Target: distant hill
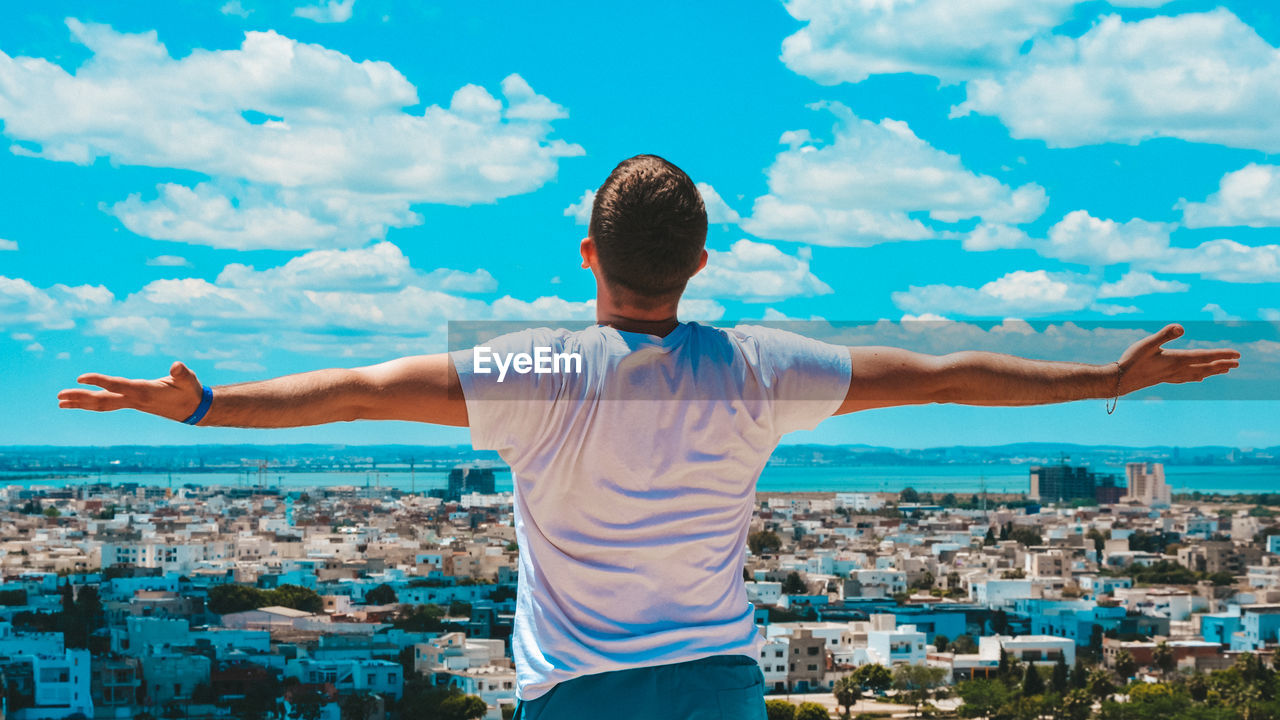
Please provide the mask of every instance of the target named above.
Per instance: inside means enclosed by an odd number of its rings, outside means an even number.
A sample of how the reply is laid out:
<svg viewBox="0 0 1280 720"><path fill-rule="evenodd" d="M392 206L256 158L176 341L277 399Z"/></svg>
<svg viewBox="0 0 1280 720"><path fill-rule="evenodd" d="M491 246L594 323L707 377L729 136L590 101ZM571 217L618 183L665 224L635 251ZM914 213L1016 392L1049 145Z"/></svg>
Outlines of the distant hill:
<svg viewBox="0 0 1280 720"><path fill-rule="evenodd" d="M480 461L500 466L504 463L495 452L473 450L469 445L438 446L313 444L243 445L119 446L0 446L0 471L107 469L119 472L180 470L192 472L255 468L262 462L274 470L321 471L381 469L391 471L408 468L410 463L419 470L444 469L460 463ZM907 449L859 444L835 445L800 444L779 446L769 462L774 465L817 466L974 464L1048 464L1065 460L1071 464L1112 465L1127 462L1151 461L1174 465L1280 464L1280 446L1247 449L1224 446L1163 446L1137 447L1032 442L989 446L953 446L918 449Z"/></svg>

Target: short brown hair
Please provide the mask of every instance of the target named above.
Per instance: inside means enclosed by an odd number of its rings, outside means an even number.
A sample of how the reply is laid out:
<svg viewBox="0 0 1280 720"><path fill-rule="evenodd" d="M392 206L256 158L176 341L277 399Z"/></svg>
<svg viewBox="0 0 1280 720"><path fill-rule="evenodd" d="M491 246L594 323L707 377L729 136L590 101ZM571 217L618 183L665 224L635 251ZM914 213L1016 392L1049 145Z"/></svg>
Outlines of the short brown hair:
<svg viewBox="0 0 1280 720"><path fill-rule="evenodd" d="M596 247L601 271L611 286L625 288L639 304L653 305L677 299L696 270L704 247L708 225L704 203L693 181L677 166L656 155L637 155L618 164L595 194L589 230Z"/></svg>

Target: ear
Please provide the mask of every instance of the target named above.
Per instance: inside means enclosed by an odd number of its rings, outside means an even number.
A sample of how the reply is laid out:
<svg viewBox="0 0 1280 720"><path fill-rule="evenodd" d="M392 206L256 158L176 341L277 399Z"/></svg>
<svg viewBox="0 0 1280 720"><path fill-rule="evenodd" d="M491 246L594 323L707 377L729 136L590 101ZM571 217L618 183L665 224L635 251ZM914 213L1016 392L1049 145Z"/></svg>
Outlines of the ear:
<svg viewBox="0 0 1280 720"><path fill-rule="evenodd" d="M691 276L695 275L703 269L705 268L709 257L706 249L704 248L701 253L697 266Z"/></svg>
<svg viewBox="0 0 1280 720"><path fill-rule="evenodd" d="M582 268L592 268L596 263L596 249L592 238L588 236L581 241L580 246L580 252L582 259Z"/></svg>

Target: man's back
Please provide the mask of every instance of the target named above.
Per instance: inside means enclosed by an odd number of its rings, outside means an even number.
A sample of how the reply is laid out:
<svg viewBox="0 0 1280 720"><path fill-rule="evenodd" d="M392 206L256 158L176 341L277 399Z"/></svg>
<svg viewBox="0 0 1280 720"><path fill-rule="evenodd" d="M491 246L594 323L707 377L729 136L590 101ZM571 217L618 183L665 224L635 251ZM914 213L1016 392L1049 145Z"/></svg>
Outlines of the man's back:
<svg viewBox="0 0 1280 720"><path fill-rule="evenodd" d="M581 371L498 375L476 373L470 351L455 354L476 448L496 449L512 467L516 491L516 526L522 552L515 647L523 700L537 697L559 682L584 674L685 661L713 655L757 655L759 637L741 579L745 542L754 503L755 481L782 434L815 425L834 411L846 395L850 374L848 350L764 327L723 330L687 322L662 338L597 326L578 332L540 329L504 336L488 344L494 353L533 353L536 348L582 356Z"/></svg>

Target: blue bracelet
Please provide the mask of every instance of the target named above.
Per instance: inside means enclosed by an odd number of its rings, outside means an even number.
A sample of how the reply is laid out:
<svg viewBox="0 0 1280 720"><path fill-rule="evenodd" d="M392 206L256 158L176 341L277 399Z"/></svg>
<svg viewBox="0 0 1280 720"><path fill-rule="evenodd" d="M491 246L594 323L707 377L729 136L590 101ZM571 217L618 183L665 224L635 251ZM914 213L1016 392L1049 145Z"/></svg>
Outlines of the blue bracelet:
<svg viewBox="0 0 1280 720"><path fill-rule="evenodd" d="M181 422L191 425L196 425L204 418L211 406L213 398L213 390L208 386L204 384L202 391L202 397L200 403L192 414Z"/></svg>

